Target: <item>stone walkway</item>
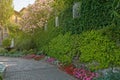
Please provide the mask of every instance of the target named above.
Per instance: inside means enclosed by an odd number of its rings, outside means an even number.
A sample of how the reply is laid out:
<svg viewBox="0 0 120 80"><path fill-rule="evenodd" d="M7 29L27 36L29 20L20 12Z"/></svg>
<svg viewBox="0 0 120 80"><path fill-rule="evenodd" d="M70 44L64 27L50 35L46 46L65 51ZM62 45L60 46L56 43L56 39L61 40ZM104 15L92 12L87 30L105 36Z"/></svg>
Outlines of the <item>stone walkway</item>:
<svg viewBox="0 0 120 80"><path fill-rule="evenodd" d="M4 57L0 57L0 63L2 63L8 66L6 70L5 76L4 80L77 80L75 79L71 76L62 71L59 70L56 66L52 65L51 65L47 63L43 60L40 61L30 60L19 58L12 58Z"/></svg>

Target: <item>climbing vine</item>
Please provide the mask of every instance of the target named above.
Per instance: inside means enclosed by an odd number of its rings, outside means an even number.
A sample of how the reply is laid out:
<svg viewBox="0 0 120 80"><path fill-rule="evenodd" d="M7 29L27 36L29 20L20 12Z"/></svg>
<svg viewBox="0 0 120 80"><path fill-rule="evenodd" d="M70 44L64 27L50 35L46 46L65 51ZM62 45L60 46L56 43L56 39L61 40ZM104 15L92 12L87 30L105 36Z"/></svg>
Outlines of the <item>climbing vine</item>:
<svg viewBox="0 0 120 80"><path fill-rule="evenodd" d="M91 0L74 0L76 1L71 0L70 2L68 1L66 1L66 4L69 4L69 7L65 7L67 8L63 10L59 15L60 26L64 27L63 28L63 32L71 31L73 34L76 33L81 33L83 31L95 29L100 29L112 24L119 25L120 25L120 0L94 0L95 1ZM81 6L80 10L79 10L80 12L80 16L77 18L73 19L73 12L72 8L73 10L73 4L76 2L80 2Z"/></svg>
<svg viewBox="0 0 120 80"><path fill-rule="evenodd" d="M116 21L120 21L119 15L120 15L119 13L120 5L119 6L120 2L119 0L108 0L110 1L106 0L93 0L95 1L91 0L82 0L81 13L81 21L80 19L82 26L85 26L85 29L92 29L96 28L94 29L100 28L105 26L110 25L114 23L118 24L116 22Z"/></svg>

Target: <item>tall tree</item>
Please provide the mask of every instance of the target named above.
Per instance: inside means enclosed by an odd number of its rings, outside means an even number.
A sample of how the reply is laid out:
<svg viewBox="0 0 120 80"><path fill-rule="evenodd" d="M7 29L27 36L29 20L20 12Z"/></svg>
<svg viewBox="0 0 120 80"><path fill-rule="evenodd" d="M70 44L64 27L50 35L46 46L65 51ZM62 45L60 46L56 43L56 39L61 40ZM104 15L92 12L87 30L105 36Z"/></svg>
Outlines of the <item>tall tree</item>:
<svg viewBox="0 0 120 80"><path fill-rule="evenodd" d="M36 0L36 1L33 5L29 5L27 9L26 8L26 12L22 15L22 22L21 20L22 29L27 30L33 30L34 28L43 27L46 25L48 18L49 20L49 15L50 17L52 10L53 12L52 8L53 0Z"/></svg>
<svg viewBox="0 0 120 80"><path fill-rule="evenodd" d="M4 26L9 20L11 15L13 14L13 4L12 6L13 0L0 0L0 25Z"/></svg>

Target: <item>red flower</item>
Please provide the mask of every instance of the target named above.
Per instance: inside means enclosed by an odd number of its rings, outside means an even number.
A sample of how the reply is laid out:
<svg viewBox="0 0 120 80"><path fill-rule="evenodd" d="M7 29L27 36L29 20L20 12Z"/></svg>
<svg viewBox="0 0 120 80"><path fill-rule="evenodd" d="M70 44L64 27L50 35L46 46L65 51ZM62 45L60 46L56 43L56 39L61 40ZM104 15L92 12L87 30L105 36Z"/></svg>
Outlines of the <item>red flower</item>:
<svg viewBox="0 0 120 80"><path fill-rule="evenodd" d="M64 69L68 74L73 75L73 70L74 72L75 66L73 65L68 65L70 66L65 66Z"/></svg>

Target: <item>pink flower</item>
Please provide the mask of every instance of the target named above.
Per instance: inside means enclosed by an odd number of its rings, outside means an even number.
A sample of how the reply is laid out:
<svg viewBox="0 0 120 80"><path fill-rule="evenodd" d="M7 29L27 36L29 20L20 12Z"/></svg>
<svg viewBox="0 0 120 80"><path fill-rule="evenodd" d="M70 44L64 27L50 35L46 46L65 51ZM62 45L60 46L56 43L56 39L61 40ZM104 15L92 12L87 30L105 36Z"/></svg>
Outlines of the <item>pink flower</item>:
<svg viewBox="0 0 120 80"><path fill-rule="evenodd" d="M77 78L81 80L91 80L95 77L99 75L98 74L84 69L80 68L75 68L73 72L73 75Z"/></svg>
<svg viewBox="0 0 120 80"><path fill-rule="evenodd" d="M55 59L54 58L50 58L46 60L46 61L51 63L55 61Z"/></svg>
<svg viewBox="0 0 120 80"><path fill-rule="evenodd" d="M84 77L83 80L92 80L92 78L90 77Z"/></svg>
<svg viewBox="0 0 120 80"><path fill-rule="evenodd" d="M42 27L45 26L45 25L47 22L50 16L53 11L53 9L52 5L54 2L54 0L38 0L32 5L28 6L28 9L27 7L24 13L23 11L22 20L21 19L20 23L22 26L22 30L30 30L34 29L38 27Z"/></svg>

